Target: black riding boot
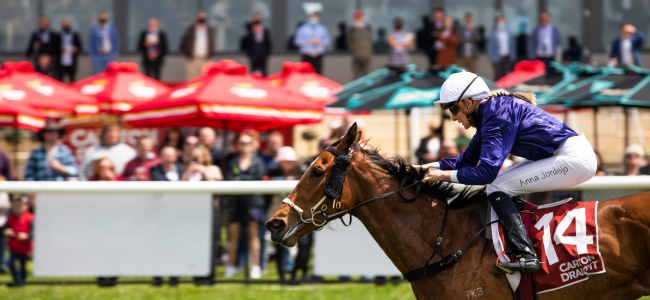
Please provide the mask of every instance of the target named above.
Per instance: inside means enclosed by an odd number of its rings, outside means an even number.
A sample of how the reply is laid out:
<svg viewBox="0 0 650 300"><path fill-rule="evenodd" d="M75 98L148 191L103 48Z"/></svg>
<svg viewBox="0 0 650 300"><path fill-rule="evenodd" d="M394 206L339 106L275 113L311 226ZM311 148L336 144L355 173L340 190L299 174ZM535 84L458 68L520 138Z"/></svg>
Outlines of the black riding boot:
<svg viewBox="0 0 650 300"><path fill-rule="evenodd" d="M516 271L523 272L535 272L539 270L539 262L531 240L528 235L519 213L514 213L505 218L501 218L501 222L507 230L509 239L513 248L512 254L515 258L509 262L499 262L499 267L503 272L511 273Z"/></svg>

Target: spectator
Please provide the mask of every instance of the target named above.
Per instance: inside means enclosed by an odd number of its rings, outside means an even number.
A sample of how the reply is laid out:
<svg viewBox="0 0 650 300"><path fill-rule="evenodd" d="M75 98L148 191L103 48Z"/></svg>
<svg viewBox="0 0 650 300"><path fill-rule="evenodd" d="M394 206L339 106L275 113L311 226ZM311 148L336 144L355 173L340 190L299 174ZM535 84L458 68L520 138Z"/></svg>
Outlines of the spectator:
<svg viewBox="0 0 650 300"><path fill-rule="evenodd" d="M178 161L178 157L175 148L171 146L164 146L160 152L160 164L154 166L149 170L149 174L152 181L179 181L181 177L185 170L184 168L184 164Z"/></svg>
<svg viewBox="0 0 650 300"><path fill-rule="evenodd" d="M266 153L262 154L261 157L264 162L266 170L276 169L278 165L275 159L278 154L279 149L284 146L284 138L282 134L277 131L272 131L268 136L266 148Z"/></svg>
<svg viewBox="0 0 650 300"><path fill-rule="evenodd" d="M373 45L373 48L375 52L386 52L390 50L390 46L387 42L386 34L386 30L385 29L380 27L377 31L377 38Z"/></svg>
<svg viewBox="0 0 650 300"><path fill-rule="evenodd" d="M183 150L181 155L179 156L178 161L183 165L188 165L191 160L191 150L195 147L200 144L199 139L195 136L189 136L185 138L185 141L183 145Z"/></svg>
<svg viewBox="0 0 650 300"><path fill-rule="evenodd" d="M645 155L645 151L639 144L634 144L627 147L625 151L624 162L624 171L622 175L629 176L646 175L650 175L650 172L642 173L641 170L645 163L644 159Z"/></svg>
<svg viewBox="0 0 650 300"><path fill-rule="evenodd" d="M438 51L435 45L440 35L444 29L444 17L445 19L444 10L439 7L434 9L432 13L432 22L428 23L428 28L426 33L425 52L429 60L429 67L436 66L437 60L437 53Z"/></svg>
<svg viewBox="0 0 650 300"><path fill-rule="evenodd" d="M186 79L191 79L203 73L203 65L209 62L214 53L215 46L214 35L214 30L206 24L206 12L198 12L195 23L186 29L182 40L181 51L186 56Z"/></svg>
<svg viewBox="0 0 650 300"><path fill-rule="evenodd" d="M127 163L122 174L122 179L129 181L147 181L151 180L149 174L149 169L154 166L160 163L160 159L155 155L153 140L148 136L142 136L136 140L136 150L137 156Z"/></svg>
<svg viewBox="0 0 650 300"><path fill-rule="evenodd" d="M447 67L456 63L456 59L457 55L456 53L457 47L459 43L459 39L457 34L453 27L454 25L454 19L448 16L444 18L444 29L439 35L435 45L437 51L436 58L436 65L439 66Z"/></svg>
<svg viewBox="0 0 650 300"><path fill-rule="evenodd" d="M53 122L48 121L43 129L39 131L37 137L42 144L30 152L29 158L25 167L25 181L65 181L70 177L74 177L78 175L78 168L74 157L71 150L66 146L61 144L60 142L64 132L63 128L56 127Z"/></svg>
<svg viewBox="0 0 650 300"><path fill-rule="evenodd" d="M550 67L550 62L555 60L556 51L561 51L562 47L562 39L559 31L555 26L551 25L551 17L549 13L544 11L540 13L539 22L539 26L535 29L534 29L528 42L528 55L530 60L540 60L545 63L547 72L554 69Z"/></svg>
<svg viewBox="0 0 650 300"><path fill-rule="evenodd" d="M135 150L126 144L121 142L120 141L120 127L116 124L110 123L104 125L101 130L99 138L101 143L90 147L85 152L84 156L81 161L81 165L79 174L81 180L89 180L92 169L92 165L95 161L105 157L109 159L114 165L115 170L117 174L122 174L125 166L128 162L136 156Z"/></svg>
<svg viewBox="0 0 650 300"><path fill-rule="evenodd" d="M528 59L528 43L529 37L527 32L528 30L528 21L521 21L519 24L519 31L515 38L516 50L516 62Z"/></svg>
<svg viewBox="0 0 650 300"><path fill-rule="evenodd" d="M37 63L37 60L40 54L48 54L56 62L60 53L60 36L49 28L49 19L45 16L40 16L38 23L38 28L31 35L26 54L27 59Z"/></svg>
<svg viewBox="0 0 650 300"><path fill-rule="evenodd" d="M37 62L35 70L40 73L51 78L58 80L60 79L59 72L56 63L51 55L46 53L40 53L37 58Z"/></svg>
<svg viewBox="0 0 650 300"><path fill-rule="evenodd" d="M393 22L394 31L389 34L388 39L388 43L390 47L389 66L401 66L409 64L410 62L409 50L413 48L414 44L414 38L412 33L403 30L403 20L400 18L395 18Z"/></svg>
<svg viewBox="0 0 650 300"><path fill-rule="evenodd" d="M179 155L181 154L184 148L183 147L185 140L181 131L179 128L170 128L165 132L165 136L162 144L160 147L160 149L165 146L170 146L174 147Z"/></svg>
<svg viewBox="0 0 650 300"><path fill-rule="evenodd" d="M312 13L309 17L307 23L302 25L298 30L294 42L300 49L299 51L302 55L302 61L310 63L314 68L315 72L322 75L322 58L326 48L330 43L330 38L326 28L319 23L319 13Z"/></svg>
<svg viewBox="0 0 650 300"><path fill-rule="evenodd" d="M78 55L82 50L82 45L81 40L77 32L73 31L71 28L71 22L69 18L64 18L61 23L61 31L60 35L61 45L60 66L59 75L62 82L67 75L68 83L76 82L75 77L77 67L77 59Z"/></svg>
<svg viewBox="0 0 650 300"><path fill-rule="evenodd" d="M509 73L511 70L511 66L516 58L516 50L513 36L507 29L506 19L502 16L498 16L496 19L496 28L493 32L488 42L488 46L487 53L494 67L494 79L498 80Z"/></svg>
<svg viewBox="0 0 650 300"><path fill-rule="evenodd" d="M462 152L466 149L469 144L471 140L471 138L467 137L467 133L465 128L461 125L459 125L458 128L458 135L454 140L455 143L458 147L460 152Z"/></svg>
<svg viewBox="0 0 650 300"><path fill-rule="evenodd" d="M599 152L597 151L595 151L595 153L597 161L597 167L596 171L595 176L610 176L611 174L603 165L602 158Z"/></svg>
<svg viewBox="0 0 650 300"><path fill-rule="evenodd" d="M272 44L270 32L267 27L262 24L262 16L258 13L253 15L251 23L251 29L248 31L243 44L244 50L250 61L250 72L260 72L263 76L267 76L267 62L272 49Z"/></svg>
<svg viewBox="0 0 650 300"><path fill-rule="evenodd" d="M213 164L211 155L208 149L204 145L199 145L191 150L191 161L185 166L185 170L181 177L181 181L214 181L223 180L223 176L219 167Z"/></svg>
<svg viewBox="0 0 650 300"><path fill-rule="evenodd" d="M426 44L428 42L429 38L429 33L427 30L429 29L429 25L430 21L428 16L423 16L421 20L422 22L422 26L417 29L416 34L416 48L419 50L425 50L427 49Z"/></svg>
<svg viewBox="0 0 650 300"><path fill-rule="evenodd" d="M237 252L241 223L248 222L249 234L249 249L252 260L250 274L250 278L257 279L261 277L259 228L261 223L265 222L266 218L264 208L265 202L262 195L237 195L230 197L231 213L229 219L229 233L228 252L229 262L227 263L225 277L228 278L234 276L237 272L236 264ZM261 180L266 172L261 158L255 154L253 137L243 134L237 139L237 146L239 153L230 160L225 171L226 180Z"/></svg>
<svg viewBox="0 0 650 300"><path fill-rule="evenodd" d="M7 222L7 215L11 208L11 204L9 199L9 195L5 192L0 192L0 274L6 274L8 263L6 259L6 251L7 249L6 240L2 232L1 228L3 228ZM0 176L0 181L5 181L6 179Z"/></svg>
<svg viewBox="0 0 650 300"><path fill-rule="evenodd" d="M479 34L474 25L472 13L466 13L464 20L465 23L459 32L458 66L464 68L473 73L476 73L478 54L478 49L477 44L479 40Z"/></svg>
<svg viewBox="0 0 650 300"><path fill-rule="evenodd" d="M640 55L640 51L646 38L644 34L636 30L634 26L629 23L623 23L621 27L621 35L613 41L610 54L610 62L616 65L622 66L627 65L634 65L642 67L643 63Z"/></svg>
<svg viewBox="0 0 650 300"><path fill-rule="evenodd" d="M485 28L483 25L479 25L478 27L477 25L477 35L478 33L477 47L478 51L483 52L485 52L486 43L486 39Z"/></svg>
<svg viewBox="0 0 650 300"><path fill-rule="evenodd" d="M438 135L439 128L430 125L430 135L422 139L418 148L416 152L416 156L421 163L425 164L439 160L439 153L441 148L441 144L440 139Z"/></svg>
<svg viewBox="0 0 650 300"><path fill-rule="evenodd" d="M335 50L341 51L345 51L348 50L348 46L347 29L346 31L347 26L345 22L339 22L338 27L339 33L335 40Z"/></svg>
<svg viewBox="0 0 650 300"><path fill-rule="evenodd" d="M215 143L217 139L214 129L207 127L202 127L199 132L199 142L205 147L209 150L212 160L212 164L221 165L223 158L223 152L216 148Z"/></svg>
<svg viewBox="0 0 650 300"><path fill-rule="evenodd" d="M24 285L27 275L27 269L26 265L30 255L32 254L33 240L32 231L33 233L33 214L29 212L28 197L25 195L15 196L12 202L11 211L2 230L4 237L8 239L8 247L10 255L9 262L9 267L14 282L8 286L13 287L19 287ZM15 266L18 262L19 267Z"/></svg>
<svg viewBox="0 0 650 300"><path fill-rule="evenodd" d="M122 177L117 174L119 174L116 170L116 168L109 158L103 157L93 162L92 167L92 172L90 178L89 176L89 181L123 181Z"/></svg>
<svg viewBox="0 0 650 300"><path fill-rule="evenodd" d="M364 17L362 11L358 10L354 12L354 26L347 32L347 44L352 52L352 68L354 79L361 77L369 73L369 67L372 54L373 41L372 40L372 31L370 26L364 22Z"/></svg>
<svg viewBox="0 0 650 300"><path fill-rule="evenodd" d="M142 55L142 63L145 75L157 80L160 80L160 71L164 61L164 57L166 56L168 49L166 33L159 28L159 22L155 17L148 20L148 26L146 30L142 31L138 44L138 49Z"/></svg>
<svg viewBox="0 0 650 300"><path fill-rule="evenodd" d="M0 150L0 178L4 178L7 181L11 181L15 180L12 170L11 164L5 152L4 152Z"/></svg>
<svg viewBox="0 0 650 300"><path fill-rule="evenodd" d="M444 159L449 158L453 158L459 155L460 153L458 147L454 141L452 140L444 140L441 147L442 157L440 157Z"/></svg>
<svg viewBox="0 0 650 300"><path fill-rule="evenodd" d="M299 47L295 44L294 40L295 41L296 34L299 28L304 24L305 24L305 21L299 21L296 26L296 32L295 32L291 35L287 41L287 50L292 51L298 51L299 49Z"/></svg>
<svg viewBox="0 0 650 300"><path fill-rule="evenodd" d="M576 37L574 36L570 36L568 42L569 47L567 51L564 52L563 57L563 61L576 61L581 62L582 60L582 48L578 42Z"/></svg>
<svg viewBox="0 0 650 300"><path fill-rule="evenodd" d="M89 52L92 64L93 75L103 72L109 64L115 60L120 48L119 38L115 27L108 23L108 15L105 11L98 14L98 24L91 29L89 40Z"/></svg>

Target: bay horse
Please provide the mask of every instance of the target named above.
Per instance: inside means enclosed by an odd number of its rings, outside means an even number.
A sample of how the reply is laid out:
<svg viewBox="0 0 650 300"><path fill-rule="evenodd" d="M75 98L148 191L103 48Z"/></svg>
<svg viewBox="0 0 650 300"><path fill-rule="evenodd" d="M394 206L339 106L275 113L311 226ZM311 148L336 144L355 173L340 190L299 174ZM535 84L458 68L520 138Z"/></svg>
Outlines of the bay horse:
<svg viewBox="0 0 650 300"><path fill-rule="evenodd" d="M377 202L354 209L350 213L359 219L402 274L423 267L433 250L445 211L445 201L452 199L468 203L457 209L450 210L440 252L444 255L461 249L483 226L479 217L481 206L487 199L484 189L472 192L468 187L460 191L454 188L451 183L439 182L430 186L411 201L406 201L396 194ZM644 209L650 200L650 191L599 203L597 212L600 250L607 273L590 275L589 279L561 289L540 294L537 299L636 299L650 293L650 209ZM469 296L486 299L512 299L512 292L504 274L495 274L491 271L497 257L491 243L482 235L467 248L454 266L439 273L411 282L412 289L417 299L465 299ZM387 161L375 150L364 149L359 143L360 133L355 123L335 147L338 151L350 155L350 163L340 199L340 209L344 210L387 192L397 190L400 186L400 180L407 176L417 176L420 171L408 168L402 159ZM301 215L293 206L303 208L319 207L334 168L336 156L326 150L319 156L302 177L294 189L265 226L271 231L273 241L289 247L294 246L298 238L320 228L319 223L305 223L304 218L312 217L307 209ZM324 214L335 214L338 210L328 203L331 199L327 199ZM414 187L406 190L405 194L415 195ZM438 255L434 261L443 257Z"/></svg>

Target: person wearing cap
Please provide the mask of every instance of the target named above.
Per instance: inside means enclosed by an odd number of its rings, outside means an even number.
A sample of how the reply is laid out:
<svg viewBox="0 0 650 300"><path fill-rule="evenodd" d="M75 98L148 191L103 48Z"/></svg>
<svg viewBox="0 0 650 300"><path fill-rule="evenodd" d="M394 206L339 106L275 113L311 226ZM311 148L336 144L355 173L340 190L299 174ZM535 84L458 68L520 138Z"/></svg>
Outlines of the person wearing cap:
<svg viewBox="0 0 650 300"><path fill-rule="evenodd" d="M353 78L356 79L369 73L369 67L372 54L373 41L372 40L372 30L369 24L364 21L364 16L362 10L356 10L353 15L354 21L354 25L349 30L347 34L347 45L352 53L352 66Z"/></svg>
<svg viewBox="0 0 650 300"><path fill-rule="evenodd" d="M645 151L642 146L637 144L634 144L627 147L624 154L624 171L622 175L629 176L646 175L650 175L650 165L643 167L646 163L645 158Z"/></svg>
<svg viewBox="0 0 650 300"><path fill-rule="evenodd" d="M468 147L458 156L421 166L426 172L423 182L448 181L469 185L485 185L489 201L508 233L509 239L514 247L512 253L515 259L509 262L498 262L502 272L536 272L539 268L539 261L512 197L529 193L542 192L570 187L586 181L594 176L597 166L596 159L593 148L583 135L579 135L565 123L536 106L534 94L502 92L491 94L487 85L478 75L468 72L461 72L452 75L445 81L441 89L440 99L434 103L452 114L452 120L462 123L465 128L475 127L477 130ZM499 174L499 170L510 153L527 159Z"/></svg>
<svg viewBox="0 0 650 300"><path fill-rule="evenodd" d="M52 121L48 121L43 129L38 132L38 139L42 142L41 146L34 149L31 152L25 168L25 181L65 181L70 177L74 177L78 175L78 168L74 157L71 150L66 146L61 144L60 140L64 133L64 129L56 126Z"/></svg>

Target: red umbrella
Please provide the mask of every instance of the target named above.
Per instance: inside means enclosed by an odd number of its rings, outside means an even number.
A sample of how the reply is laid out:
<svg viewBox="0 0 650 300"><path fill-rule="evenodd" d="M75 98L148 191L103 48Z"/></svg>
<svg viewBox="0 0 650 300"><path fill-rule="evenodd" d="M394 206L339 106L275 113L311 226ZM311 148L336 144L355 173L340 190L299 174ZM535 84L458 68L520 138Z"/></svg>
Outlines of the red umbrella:
<svg viewBox="0 0 650 300"><path fill-rule="evenodd" d="M271 86L278 86L283 88L290 93L299 94L303 95L311 100L318 101L325 101L326 105L336 100L330 96L341 89L341 85L329 79L314 72L313 66L309 63L303 62L284 62L282 72L271 75L267 77Z"/></svg>
<svg viewBox="0 0 650 300"><path fill-rule="evenodd" d="M262 131L292 126L298 124L314 123L322 121L323 115L323 103L309 100L302 96L289 94L280 88L269 86L267 80L246 73L248 68L230 60L223 60L217 63L209 63L204 66L205 73L175 88L168 94L160 97L148 103L135 106L129 113L124 114L123 119L133 126L196 126L225 127L220 120L227 120L227 130L240 130L246 128L252 128Z"/></svg>
<svg viewBox="0 0 650 300"><path fill-rule="evenodd" d="M42 112L49 117L59 117L69 115L75 109L75 105L62 99L60 99L45 95L31 88L27 87L24 81L13 76L11 76L12 71L6 70L0 70L0 97L6 100L20 102Z"/></svg>
<svg viewBox="0 0 650 300"><path fill-rule="evenodd" d="M138 65L135 63L130 63L126 62L122 63L112 62L107 68L105 72L96 75L77 82L72 85L76 90L80 91L83 95L93 96L99 100L100 111L121 114L130 110L134 105L148 102L154 98L169 92L170 88L157 81L138 72Z"/></svg>
<svg viewBox="0 0 650 300"><path fill-rule="evenodd" d="M38 131L44 126L45 122L44 116L39 112L33 108L19 101L15 101L9 100L3 97L0 91L0 126L5 127L11 127L31 130L34 131Z"/></svg>
<svg viewBox="0 0 650 300"><path fill-rule="evenodd" d="M75 115L91 115L99 113L98 101L92 97L86 96L76 90L65 84L35 71L31 64L27 61L21 61L19 62L6 62L2 64L2 69L9 71L11 76L18 80L23 81L25 86L34 90L45 96L49 96L55 99L54 101L65 101L74 104L74 111Z"/></svg>

